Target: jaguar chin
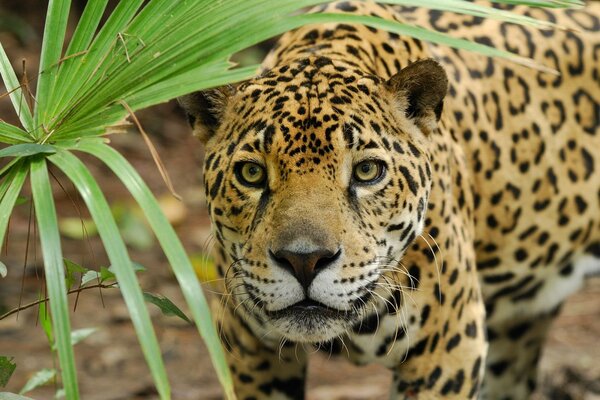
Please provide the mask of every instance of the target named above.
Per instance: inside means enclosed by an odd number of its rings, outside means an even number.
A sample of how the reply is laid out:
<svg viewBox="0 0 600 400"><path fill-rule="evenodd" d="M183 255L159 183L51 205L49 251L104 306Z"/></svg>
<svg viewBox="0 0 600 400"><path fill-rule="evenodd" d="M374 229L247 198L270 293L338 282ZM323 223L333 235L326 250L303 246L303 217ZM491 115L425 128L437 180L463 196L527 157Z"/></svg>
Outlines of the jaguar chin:
<svg viewBox="0 0 600 400"><path fill-rule="evenodd" d="M361 313L359 309L345 310L340 310L334 309L316 301L306 299L280 310L265 312L271 326L287 339L295 342L310 343L319 343L328 341L345 333L356 323L360 320Z"/></svg>

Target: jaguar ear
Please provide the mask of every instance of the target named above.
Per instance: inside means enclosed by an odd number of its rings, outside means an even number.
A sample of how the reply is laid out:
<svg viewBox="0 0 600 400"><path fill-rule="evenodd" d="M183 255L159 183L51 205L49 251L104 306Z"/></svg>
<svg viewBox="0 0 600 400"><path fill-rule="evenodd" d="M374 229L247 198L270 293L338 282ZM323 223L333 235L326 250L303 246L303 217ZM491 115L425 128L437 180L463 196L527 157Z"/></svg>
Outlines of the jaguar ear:
<svg viewBox="0 0 600 400"><path fill-rule="evenodd" d="M234 86L225 86L218 88L195 92L178 98L178 102L185 111L188 117L189 122L193 130L193 134L205 143L212 137L219 126L222 117L224 113L229 99L235 92Z"/></svg>
<svg viewBox="0 0 600 400"><path fill-rule="evenodd" d="M448 79L445 71L438 62L432 59L425 59L412 63L390 78L386 83L387 88L394 94L399 105L402 110L408 119L414 119L416 125L426 133L432 132L436 127L441 115L443 107L443 101L448 89Z"/></svg>

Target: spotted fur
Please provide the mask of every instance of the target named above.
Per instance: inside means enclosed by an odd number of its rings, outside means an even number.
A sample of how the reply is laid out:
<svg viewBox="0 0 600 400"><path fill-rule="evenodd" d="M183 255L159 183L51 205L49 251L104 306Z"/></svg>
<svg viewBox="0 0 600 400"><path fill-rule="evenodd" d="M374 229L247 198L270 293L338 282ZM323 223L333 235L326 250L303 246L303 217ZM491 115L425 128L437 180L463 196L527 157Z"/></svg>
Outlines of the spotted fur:
<svg viewBox="0 0 600 400"><path fill-rule="evenodd" d="M524 399L535 389L536 365L549 324L566 297L581 286L584 276L600 270L600 19L600 5L592 3L584 10L546 10L515 7L513 11L557 23L569 29L541 31L479 18L368 3L346 2L324 7L327 11L372 15L419 24L527 56L561 72L554 75L358 25L332 24L305 27L284 35L265 61L263 74L239 85L190 95L181 99L196 133L206 144L204 171L206 192L216 240L215 255L223 283L223 301L215 301L215 313L240 399L303 399L307 347L313 344L345 355L357 363L381 362L395 372L391 398ZM357 181L352 168L366 160L375 160L382 175L367 184ZM259 188L240 178L240 169L249 162L264 168L266 179Z"/></svg>

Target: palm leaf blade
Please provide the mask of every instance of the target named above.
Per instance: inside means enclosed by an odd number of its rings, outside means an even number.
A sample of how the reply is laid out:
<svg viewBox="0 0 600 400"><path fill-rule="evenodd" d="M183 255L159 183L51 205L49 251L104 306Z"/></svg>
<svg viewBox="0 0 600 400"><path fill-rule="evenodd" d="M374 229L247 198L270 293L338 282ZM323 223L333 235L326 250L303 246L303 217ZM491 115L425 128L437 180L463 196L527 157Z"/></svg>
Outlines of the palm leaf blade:
<svg viewBox="0 0 600 400"><path fill-rule="evenodd" d="M0 196L1 200L0 205L0 244L4 243L4 237L11 214L14 206L25 180L27 173L27 166L23 167L21 162L18 160L4 178L0 187Z"/></svg>
<svg viewBox="0 0 600 400"><path fill-rule="evenodd" d="M84 54L94 35L107 4L108 0L92 0L87 3L83 13L67 49L64 61L60 64L57 81L63 82L65 76L72 76L74 71L80 64L75 58ZM49 114L54 115L57 109L61 108L61 103L64 99L63 94L65 88L69 85L65 84L63 85L57 85L52 92L49 107Z"/></svg>
<svg viewBox="0 0 600 400"><path fill-rule="evenodd" d="M69 77L65 74L61 75L61 80L65 85L57 104L62 107L56 109L56 114L54 115L53 124L61 123L65 113L68 115L71 109L78 101L78 93L85 93L87 89L91 89L91 83L100 75L97 70L103 62L110 62L113 57L117 57L117 43L119 33L124 29L134 16L143 2L143 0L129 0L125 1L120 1L104 25L88 47L85 54L77 58L76 67L71 69Z"/></svg>
<svg viewBox="0 0 600 400"><path fill-rule="evenodd" d="M31 162L31 182L32 194L35 207L39 234L41 243L48 294L52 319L53 331L62 373L62 380L66 395L68 399L78 399L79 395L73 349L70 337L71 333L68 307L67 292L64 278L65 274L56 213L47 167L45 159L36 159Z"/></svg>
<svg viewBox="0 0 600 400"><path fill-rule="evenodd" d="M141 291L124 243L108 204L98 185L83 163L68 151L61 150L49 157L50 161L63 171L73 183L81 195L95 222L112 266L114 267L118 282L147 362L152 374L161 399L170 399L170 389L160 350Z"/></svg>
<svg viewBox="0 0 600 400"><path fill-rule="evenodd" d="M34 120L36 125L45 125L48 117L45 112L49 105L48 101L50 97L53 87L56 81L56 72L61 56L69 11L71 2L68 0L50 0L44 30L40 60L38 82L36 93L37 105L34 110ZM34 133L35 137L40 137L44 133Z"/></svg>
<svg viewBox="0 0 600 400"><path fill-rule="evenodd" d="M27 105L21 85L17 78L3 47L0 42L0 74L7 90L14 108L24 128L28 131L32 131L34 126L31 112Z"/></svg>
<svg viewBox="0 0 600 400"><path fill-rule="evenodd" d="M145 183L129 163L117 152L107 145L95 143L83 142L74 148L89 153L106 163L126 186L143 210L165 253L175 274L199 331L205 342L220 380L229 398L234 398L230 372L224 356L218 335L211 320L209 307L203 294L191 263L184 249L175 232L162 212L158 203Z"/></svg>
<svg viewBox="0 0 600 400"><path fill-rule="evenodd" d="M17 127L13 125L7 123L3 121L0 121L0 142L7 144L16 144L25 142L29 142L31 139L28 134L28 133Z"/></svg>

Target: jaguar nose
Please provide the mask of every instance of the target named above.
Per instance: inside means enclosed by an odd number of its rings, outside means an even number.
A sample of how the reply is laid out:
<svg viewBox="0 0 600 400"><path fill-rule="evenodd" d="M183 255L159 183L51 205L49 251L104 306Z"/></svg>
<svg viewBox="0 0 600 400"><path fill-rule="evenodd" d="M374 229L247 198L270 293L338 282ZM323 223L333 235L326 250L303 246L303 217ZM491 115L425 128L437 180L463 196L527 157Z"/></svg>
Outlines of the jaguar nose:
<svg viewBox="0 0 600 400"><path fill-rule="evenodd" d="M308 252L301 252L291 251L283 249L268 252L276 265L288 271L298 280L306 291L318 273L330 266L341 256L341 249L334 251L327 249L318 249Z"/></svg>

